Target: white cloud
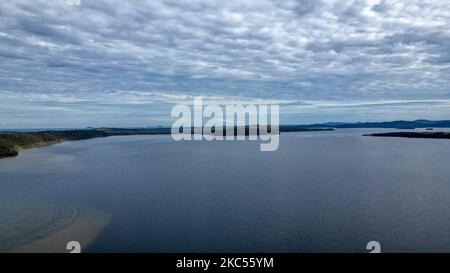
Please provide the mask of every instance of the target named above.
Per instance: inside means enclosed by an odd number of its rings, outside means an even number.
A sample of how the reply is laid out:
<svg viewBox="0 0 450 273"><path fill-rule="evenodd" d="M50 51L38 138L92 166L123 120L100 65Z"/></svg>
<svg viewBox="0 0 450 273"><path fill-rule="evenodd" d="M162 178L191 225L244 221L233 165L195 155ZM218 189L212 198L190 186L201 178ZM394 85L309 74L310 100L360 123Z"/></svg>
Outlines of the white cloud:
<svg viewBox="0 0 450 273"><path fill-rule="evenodd" d="M256 1L180 0L123 1L115 0L82 1L81 6L68 6L65 0L46 1L42 0L17 0L0 2L0 100L0 105L5 102L5 92L29 104L42 104L45 99L58 103L74 103L80 100L90 103L142 105L164 103L172 97L201 95L222 98L251 98L270 101L336 101L431 100L450 98L450 10L446 0L369 0L365 1L323 0L260 0Z"/></svg>

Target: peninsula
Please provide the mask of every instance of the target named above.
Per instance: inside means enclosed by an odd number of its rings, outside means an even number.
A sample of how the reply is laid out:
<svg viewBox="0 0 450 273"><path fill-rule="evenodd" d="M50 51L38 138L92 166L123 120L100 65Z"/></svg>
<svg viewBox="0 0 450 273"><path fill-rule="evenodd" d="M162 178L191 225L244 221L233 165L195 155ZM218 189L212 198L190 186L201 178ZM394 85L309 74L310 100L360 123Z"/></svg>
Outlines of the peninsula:
<svg viewBox="0 0 450 273"><path fill-rule="evenodd" d="M385 137L393 137L414 138L419 138L440 139L450 139L450 132L433 132L427 131L429 132L397 132L381 133L377 133L364 135L364 136Z"/></svg>

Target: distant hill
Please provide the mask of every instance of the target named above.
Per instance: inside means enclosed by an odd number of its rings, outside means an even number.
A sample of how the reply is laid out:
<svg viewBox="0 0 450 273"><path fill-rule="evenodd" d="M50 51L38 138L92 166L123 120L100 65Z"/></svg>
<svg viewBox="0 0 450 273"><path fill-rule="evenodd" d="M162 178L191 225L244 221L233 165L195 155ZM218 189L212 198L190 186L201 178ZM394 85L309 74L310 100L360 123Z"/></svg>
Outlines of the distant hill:
<svg viewBox="0 0 450 273"><path fill-rule="evenodd" d="M444 120L434 121L422 119L411 121L398 120L400 121L380 122L363 122L351 123L331 122L319 124L299 125L304 128L395 128L402 129L425 128L450 128L450 120Z"/></svg>

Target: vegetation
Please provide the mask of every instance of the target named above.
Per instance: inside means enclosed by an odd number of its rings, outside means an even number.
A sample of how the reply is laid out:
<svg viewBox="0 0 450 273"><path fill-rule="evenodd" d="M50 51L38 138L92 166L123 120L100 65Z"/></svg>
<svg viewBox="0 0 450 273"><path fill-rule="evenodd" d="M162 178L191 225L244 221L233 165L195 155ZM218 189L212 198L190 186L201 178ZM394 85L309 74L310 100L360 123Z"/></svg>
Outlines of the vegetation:
<svg viewBox="0 0 450 273"><path fill-rule="evenodd" d="M366 135L365 136L387 137L395 137L414 138L422 138L443 139L450 139L450 132L392 132L390 133L378 133Z"/></svg>
<svg viewBox="0 0 450 273"><path fill-rule="evenodd" d="M75 130L71 131L54 131L32 132L6 132L0 133L0 157L15 156L23 148L27 148L43 146L57 143L62 142L68 140L76 140L107 136L107 133L101 131L93 130Z"/></svg>
<svg viewBox="0 0 450 273"><path fill-rule="evenodd" d="M38 147L68 141L78 140L110 136L129 135L144 135L167 134L171 134L171 128L162 128L138 128L134 129L126 128L104 128L80 130L52 131L28 132L0 132L0 158L5 157L15 156L24 148ZM323 130L315 128L313 129L302 128L294 126L280 126L280 132L303 131L314 131ZM249 134L249 128L246 126L246 134ZM190 128L192 133L194 128ZM326 130L334 130L332 129L323 129Z"/></svg>
<svg viewBox="0 0 450 273"><path fill-rule="evenodd" d="M3 157L14 156L18 155L18 148L12 143L8 141L6 141L0 138L0 158Z"/></svg>

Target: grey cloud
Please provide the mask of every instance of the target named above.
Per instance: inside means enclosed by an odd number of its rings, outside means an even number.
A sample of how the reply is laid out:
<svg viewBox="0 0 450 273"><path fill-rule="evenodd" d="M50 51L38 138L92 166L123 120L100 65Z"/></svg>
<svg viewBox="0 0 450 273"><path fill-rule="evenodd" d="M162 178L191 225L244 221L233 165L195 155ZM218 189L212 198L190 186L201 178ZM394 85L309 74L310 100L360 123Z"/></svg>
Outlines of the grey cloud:
<svg viewBox="0 0 450 273"><path fill-rule="evenodd" d="M448 98L450 86L450 42L450 14L445 0L413 1L368 0L364 1L261 0L255 1L181 0L124 1L114 0L81 1L81 6L68 6L64 0L47 1L41 0L30 1L17 0L0 2L0 106L5 92L47 94L51 93L86 94L94 98L116 91L133 90L174 94L247 97L266 99L274 98L292 101L317 100L419 100ZM8 111L7 117L14 115Z"/></svg>

